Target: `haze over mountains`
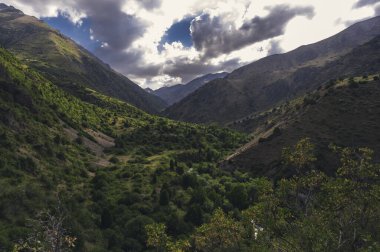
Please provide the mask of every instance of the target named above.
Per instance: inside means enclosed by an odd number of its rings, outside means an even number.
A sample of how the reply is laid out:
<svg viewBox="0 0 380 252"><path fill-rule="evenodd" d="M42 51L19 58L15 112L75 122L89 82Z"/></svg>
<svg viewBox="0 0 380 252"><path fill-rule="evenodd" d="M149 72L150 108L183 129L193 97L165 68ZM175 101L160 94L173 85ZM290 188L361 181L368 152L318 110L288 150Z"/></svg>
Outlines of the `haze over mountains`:
<svg viewBox="0 0 380 252"><path fill-rule="evenodd" d="M330 79L366 71L369 65L352 67L348 64L345 68L339 67L339 58L348 53L353 49L367 42L380 34L380 16L355 24L336 35L314 44L303 46L293 51L283 54L269 56L234 71L223 79L212 81L165 111L165 115L171 118L192 122L203 123L216 122L223 124L243 117L251 113L264 110L282 101L293 98L297 95L314 89ZM330 71L330 68L335 68L335 71Z"/></svg>

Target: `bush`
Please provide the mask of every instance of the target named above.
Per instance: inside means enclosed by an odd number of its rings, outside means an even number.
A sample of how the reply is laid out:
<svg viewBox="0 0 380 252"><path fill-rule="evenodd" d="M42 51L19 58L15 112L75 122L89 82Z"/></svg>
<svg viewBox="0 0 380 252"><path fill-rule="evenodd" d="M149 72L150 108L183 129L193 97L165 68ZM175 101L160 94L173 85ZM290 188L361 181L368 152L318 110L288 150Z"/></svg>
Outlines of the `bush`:
<svg viewBox="0 0 380 252"><path fill-rule="evenodd" d="M27 158L19 158L18 161L18 167L23 170L35 175L37 171L37 166L33 159L29 157L25 157Z"/></svg>
<svg viewBox="0 0 380 252"><path fill-rule="evenodd" d="M182 180L182 185L186 190L189 187L196 188L198 184L197 177L196 175L191 173L186 173L188 174L183 175Z"/></svg>
<svg viewBox="0 0 380 252"><path fill-rule="evenodd" d="M354 81L350 81L348 86L350 87L348 88L358 88L359 86L359 84L358 83Z"/></svg>
<svg viewBox="0 0 380 252"><path fill-rule="evenodd" d="M316 100L312 99L314 98L305 97L303 101L303 105L305 106L312 105L316 104Z"/></svg>
<svg viewBox="0 0 380 252"><path fill-rule="evenodd" d="M119 159L117 157L113 156L114 157L111 157L109 161L110 161L110 162L115 164L119 162Z"/></svg>
<svg viewBox="0 0 380 252"><path fill-rule="evenodd" d="M83 144L83 140L82 137L78 136L75 141L77 144L82 145Z"/></svg>
<svg viewBox="0 0 380 252"><path fill-rule="evenodd" d="M160 205L165 206L169 204L170 198L168 191L164 189L162 189L160 193L160 199L159 201Z"/></svg>
<svg viewBox="0 0 380 252"><path fill-rule="evenodd" d="M248 198L249 200L248 194L246 188L242 185L238 185L234 186L228 196L229 201L236 207L240 209L243 209L248 206L249 202Z"/></svg>
<svg viewBox="0 0 380 252"><path fill-rule="evenodd" d="M145 227L146 225L154 223L152 219L148 217L143 215L140 215L136 217L127 222L125 226L126 234L128 237L133 238L140 242L142 244L146 243L145 242L147 237L146 236Z"/></svg>

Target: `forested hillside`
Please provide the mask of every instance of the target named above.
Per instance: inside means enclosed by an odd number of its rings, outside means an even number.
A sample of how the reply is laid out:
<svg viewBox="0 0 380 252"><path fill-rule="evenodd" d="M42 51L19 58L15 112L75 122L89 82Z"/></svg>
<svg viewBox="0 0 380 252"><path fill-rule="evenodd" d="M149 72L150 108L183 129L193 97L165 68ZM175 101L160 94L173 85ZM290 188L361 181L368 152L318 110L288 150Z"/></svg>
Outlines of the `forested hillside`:
<svg viewBox="0 0 380 252"><path fill-rule="evenodd" d="M18 242L24 241L35 232L33 228L44 228L31 225L29 220L38 218L39 214L45 211L54 211L58 207L62 208L66 216L64 226L69 235L76 237L75 249L79 251L86 250L142 250L145 246L144 225L158 221L170 222L178 234L187 233L202 222L204 217L218 206L229 203L222 192L213 190L212 185L221 185L226 182L222 179L224 173L216 169L216 161L243 142L245 137L241 134L224 129L180 123L149 115L120 101L105 96L90 90L98 103L97 105L84 102L58 88L26 65L21 64L9 53L1 48L1 189L1 221L0 245L2 249L9 250ZM211 203L204 210L191 201L191 197L206 191L212 194L218 204Z"/></svg>

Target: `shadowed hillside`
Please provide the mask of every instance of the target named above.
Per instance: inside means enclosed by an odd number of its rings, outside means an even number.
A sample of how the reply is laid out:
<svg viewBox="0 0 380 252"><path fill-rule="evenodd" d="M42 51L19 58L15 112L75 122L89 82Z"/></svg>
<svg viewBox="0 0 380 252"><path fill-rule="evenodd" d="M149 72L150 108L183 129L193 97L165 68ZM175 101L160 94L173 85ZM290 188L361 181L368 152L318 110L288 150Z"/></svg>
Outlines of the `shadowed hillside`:
<svg viewBox="0 0 380 252"><path fill-rule="evenodd" d="M286 169L282 163L282 151L284 147L294 145L299 139L307 137L317 146L317 154L319 162L315 164L317 169L332 175L335 171L330 169L339 161L329 154L329 145L333 144L355 148L364 147L369 147L380 154L380 135L379 131L380 119L380 103L378 98L380 94L380 84L378 75L361 77L332 81L320 89L298 99L285 103L266 112L237 121L231 124L232 128L253 132L253 140L241 148L233 155L227 158L223 165L227 169L241 169L249 172L256 176L266 176L278 178L291 176L294 171ZM375 159L380 160L380 156L378 154Z"/></svg>

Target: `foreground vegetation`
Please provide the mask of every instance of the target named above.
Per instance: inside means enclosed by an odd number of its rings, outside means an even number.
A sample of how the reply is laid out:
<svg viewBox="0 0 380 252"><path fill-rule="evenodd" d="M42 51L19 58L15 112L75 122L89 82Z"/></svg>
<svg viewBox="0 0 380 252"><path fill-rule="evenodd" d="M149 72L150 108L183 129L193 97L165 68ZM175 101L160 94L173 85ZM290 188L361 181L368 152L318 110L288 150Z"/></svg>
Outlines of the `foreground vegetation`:
<svg viewBox="0 0 380 252"><path fill-rule="evenodd" d="M203 126L178 122L150 115L120 101L87 89L85 101L73 96L57 87L29 67L20 63L4 49L0 50L0 250L9 251L140 251L148 250L169 251L253 251L322 251L379 250L379 165L372 161L372 151L365 149L352 150L332 147L341 157L341 164L335 175L328 175L312 169L316 159L314 144L307 138L300 141L296 146L284 149L282 166L292 171L293 177L274 181L264 178L254 178L247 173L223 170L217 165L220 160L247 140L246 135L214 126Z"/></svg>
<svg viewBox="0 0 380 252"><path fill-rule="evenodd" d="M190 237L184 240L175 240L166 233L166 228L164 224L152 224L145 226L148 235L147 244L160 251L331 251L379 251L380 227L380 165L372 160L373 153L370 149L364 148L356 150L331 146L331 150L339 155L341 164L334 177L330 177L321 172L310 169L316 159L313 152L314 147L309 138L301 140L294 148L285 149L283 153L284 164L294 168L296 175L289 179L283 179L275 184L266 179L251 179L239 184L240 190L235 199L245 209L241 211L230 211L220 208L216 210L206 223L197 228Z"/></svg>

